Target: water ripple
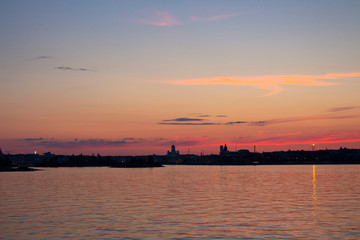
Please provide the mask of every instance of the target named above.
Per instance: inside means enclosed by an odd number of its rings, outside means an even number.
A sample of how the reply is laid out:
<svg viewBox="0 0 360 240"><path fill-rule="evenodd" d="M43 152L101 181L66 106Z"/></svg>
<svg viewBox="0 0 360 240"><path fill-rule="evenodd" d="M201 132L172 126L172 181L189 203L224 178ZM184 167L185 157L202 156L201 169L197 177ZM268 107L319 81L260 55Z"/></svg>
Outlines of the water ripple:
<svg viewBox="0 0 360 240"><path fill-rule="evenodd" d="M359 165L335 166L327 165L315 166L305 165L303 166L169 166L157 169L70 168L45 169L45 171L26 173L4 173L0 175L0 220L1 230L0 239L201 239L360 239L360 184Z"/></svg>

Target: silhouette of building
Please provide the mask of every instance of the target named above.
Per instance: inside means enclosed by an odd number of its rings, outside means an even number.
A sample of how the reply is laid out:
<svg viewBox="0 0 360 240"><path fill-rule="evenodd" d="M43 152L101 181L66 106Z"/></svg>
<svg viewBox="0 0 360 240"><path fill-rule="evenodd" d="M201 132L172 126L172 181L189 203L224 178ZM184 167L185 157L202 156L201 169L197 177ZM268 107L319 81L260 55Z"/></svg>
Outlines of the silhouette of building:
<svg viewBox="0 0 360 240"><path fill-rule="evenodd" d="M175 146L176 145L172 145L171 147L171 151L167 151L167 156L179 156L180 155L178 150L177 152Z"/></svg>
<svg viewBox="0 0 360 240"><path fill-rule="evenodd" d="M224 147L223 145L220 145L220 151L219 155L224 155L229 152L227 145L225 143Z"/></svg>
<svg viewBox="0 0 360 240"><path fill-rule="evenodd" d="M241 155L247 153L249 153L249 151L245 149L236 151L229 151L227 146L225 143L224 147L222 144L220 147L220 151L219 155L222 156L236 156Z"/></svg>

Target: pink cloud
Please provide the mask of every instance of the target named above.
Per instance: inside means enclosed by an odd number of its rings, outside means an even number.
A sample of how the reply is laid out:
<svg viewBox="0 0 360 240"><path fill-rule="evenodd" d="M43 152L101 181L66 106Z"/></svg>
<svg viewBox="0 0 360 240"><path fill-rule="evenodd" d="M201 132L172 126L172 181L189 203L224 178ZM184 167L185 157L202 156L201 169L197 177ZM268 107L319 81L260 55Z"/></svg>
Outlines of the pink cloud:
<svg viewBox="0 0 360 240"><path fill-rule="evenodd" d="M278 134L277 136L283 137L288 136L300 135L301 133L301 131L297 131L299 132L286 133Z"/></svg>
<svg viewBox="0 0 360 240"><path fill-rule="evenodd" d="M258 135L265 135L271 133L269 132L271 131L267 130L262 131L264 130L260 130L255 134Z"/></svg>
<svg viewBox="0 0 360 240"><path fill-rule="evenodd" d="M295 122L306 121L324 120L328 120L345 119L356 118L360 116L360 115L345 115L343 116L322 116L302 117L292 118L278 119L270 120L254 122L250 122L249 125L254 126L263 126L272 124L285 123Z"/></svg>
<svg viewBox="0 0 360 240"><path fill-rule="evenodd" d="M176 20L170 13L161 11L158 11L148 19L142 19L138 21L143 24L157 26L169 26L178 25L178 23Z"/></svg>
<svg viewBox="0 0 360 240"><path fill-rule="evenodd" d="M271 137L263 138L252 139L251 137L234 139L230 144L237 145L291 145L310 144L314 144L312 143L318 144L335 143L356 142L360 142L360 132L353 132L351 133L325 134L316 136L303 135L299 134L287 135L279 135Z"/></svg>
<svg viewBox="0 0 360 240"><path fill-rule="evenodd" d="M279 75L257 76L252 76L246 77L242 76L236 77L226 77L226 76L210 78L203 78L189 79L173 81L169 82L170 84L185 85L241 85L252 86L261 89L269 90L270 92L265 95L266 96L274 95L282 91L282 85L297 85L320 86L329 86L339 84L332 82L327 82L326 80L342 79L349 78L360 77L360 73L344 73L340 74L334 73L336 74L312 75Z"/></svg>

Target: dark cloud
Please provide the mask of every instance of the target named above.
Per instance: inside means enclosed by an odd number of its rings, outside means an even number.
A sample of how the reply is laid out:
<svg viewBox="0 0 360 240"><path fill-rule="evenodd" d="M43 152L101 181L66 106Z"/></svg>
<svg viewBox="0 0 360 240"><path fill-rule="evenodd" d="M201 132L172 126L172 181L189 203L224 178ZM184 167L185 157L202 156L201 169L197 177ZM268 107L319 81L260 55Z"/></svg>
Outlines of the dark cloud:
<svg viewBox="0 0 360 240"><path fill-rule="evenodd" d="M303 117L293 118L275 119L271 120L250 122L249 125L254 126L263 126L273 124L278 124L295 122L308 121L328 120L347 119L352 118L356 118L360 116L358 115L346 115L342 116L319 116Z"/></svg>
<svg viewBox="0 0 360 240"><path fill-rule="evenodd" d="M139 144L139 146L143 145L152 146L157 146L166 147L170 146L174 144L181 146L196 146L204 140L201 138L182 138L178 139L166 138L147 138L149 139L126 137L128 138L117 139L119 140L99 139L79 139L75 138L72 140L56 140L52 138L48 139L38 138L33 138L17 139L20 141L30 142L34 141L37 146L42 146L48 148L69 149L82 148L113 147L127 147L133 145Z"/></svg>
<svg viewBox="0 0 360 240"><path fill-rule="evenodd" d="M34 59L48 59L52 57L49 56L40 56L38 57Z"/></svg>
<svg viewBox="0 0 360 240"><path fill-rule="evenodd" d="M44 139L41 137L39 138L30 138L18 139L21 141L29 141L27 142L36 141L40 141Z"/></svg>
<svg viewBox="0 0 360 240"><path fill-rule="evenodd" d="M143 140L140 138L138 139L129 137L127 138L123 138L124 141L130 141Z"/></svg>
<svg viewBox="0 0 360 240"><path fill-rule="evenodd" d="M157 124L166 125L220 125L219 123L205 122L198 123L190 122L161 122Z"/></svg>
<svg viewBox="0 0 360 240"><path fill-rule="evenodd" d="M174 118L176 119L162 120L165 122L187 122L200 121L204 121L204 119L196 118Z"/></svg>
<svg viewBox="0 0 360 240"><path fill-rule="evenodd" d="M249 123L249 125L256 126L263 126L267 124L268 124L269 121L253 121Z"/></svg>
<svg viewBox="0 0 360 240"><path fill-rule="evenodd" d="M184 117L172 119L162 120L163 121L158 123L158 124L165 125L193 125L197 126L202 125L221 125L221 123L207 122L207 119L204 118L209 117L211 116L209 115L201 115L197 117L199 118L190 118Z"/></svg>
<svg viewBox="0 0 360 240"><path fill-rule="evenodd" d="M234 125L248 123L248 121L235 121L233 122L228 122L223 125Z"/></svg>
<svg viewBox="0 0 360 240"><path fill-rule="evenodd" d="M95 139L90 139L80 140L76 138L74 140L70 141L56 140L52 139L48 140L45 140L41 138L37 140L39 145L51 148L66 148L87 147L91 147L112 146L122 146L130 144L139 143L137 142L142 140L140 138L140 140L132 138L125 138L118 140Z"/></svg>
<svg viewBox="0 0 360 240"><path fill-rule="evenodd" d="M33 61L37 60L50 59L53 57L49 56L39 56L37 57L32 58L25 60L28 61Z"/></svg>
<svg viewBox="0 0 360 240"><path fill-rule="evenodd" d="M345 107L337 107L329 109L330 112L334 112L345 111L352 110L358 108L360 108L359 106L349 106Z"/></svg>
<svg viewBox="0 0 360 240"><path fill-rule="evenodd" d="M360 117L360 115L337 116L328 116L317 116L303 117L291 118L275 119L263 121L242 121L220 122L208 122L207 119L199 118L178 118L174 119L164 120L157 124L166 125L234 125L234 126L242 124L246 124L249 126L264 126L272 124L279 124L295 122L306 121L330 120L332 120L354 118ZM346 109L350 109L350 107L346 107ZM355 106L351 108L356 108Z"/></svg>
<svg viewBox="0 0 360 240"><path fill-rule="evenodd" d="M216 117L228 117L225 115L216 115Z"/></svg>
<svg viewBox="0 0 360 240"><path fill-rule="evenodd" d="M59 70L63 70L67 71L65 70L76 71L85 71L83 72L89 71L93 71L93 70L86 68L76 68L64 66L61 66L53 68Z"/></svg>

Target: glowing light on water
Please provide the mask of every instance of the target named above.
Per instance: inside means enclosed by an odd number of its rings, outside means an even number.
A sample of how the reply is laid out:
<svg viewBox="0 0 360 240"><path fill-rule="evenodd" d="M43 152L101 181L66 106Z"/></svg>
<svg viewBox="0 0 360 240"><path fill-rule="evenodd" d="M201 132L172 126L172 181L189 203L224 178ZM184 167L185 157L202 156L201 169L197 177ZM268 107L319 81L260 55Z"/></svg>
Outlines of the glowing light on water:
<svg viewBox="0 0 360 240"><path fill-rule="evenodd" d="M314 164L313 167L313 176L312 180L313 188L313 192L312 196L313 200L313 216L316 217L317 213L317 211L316 207L318 206L318 202L317 202L318 200L316 195L317 191L316 178L316 168ZM314 220L316 223L317 219L315 217Z"/></svg>

